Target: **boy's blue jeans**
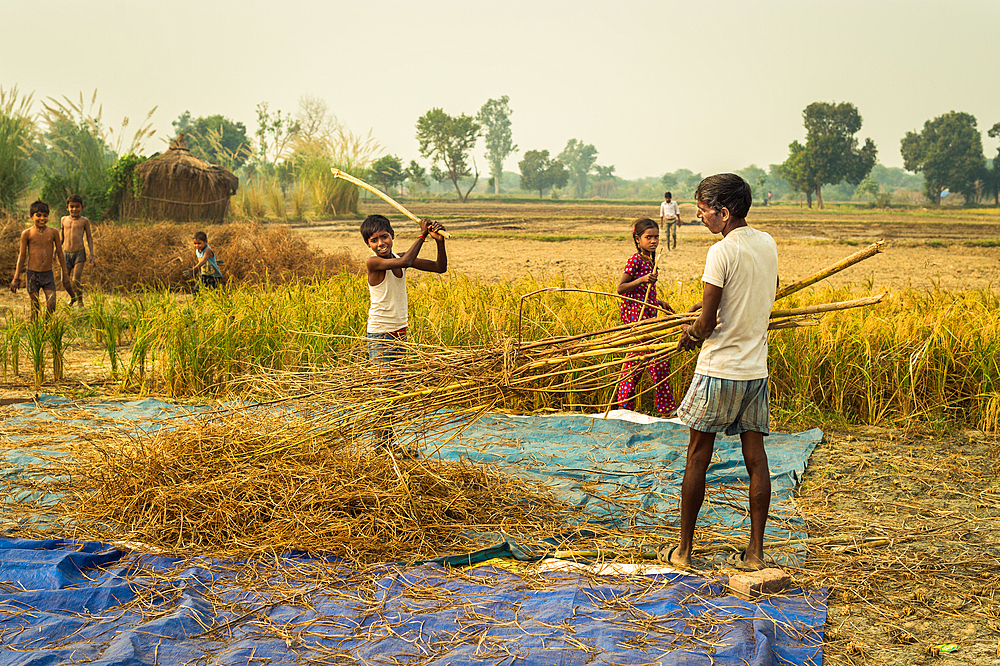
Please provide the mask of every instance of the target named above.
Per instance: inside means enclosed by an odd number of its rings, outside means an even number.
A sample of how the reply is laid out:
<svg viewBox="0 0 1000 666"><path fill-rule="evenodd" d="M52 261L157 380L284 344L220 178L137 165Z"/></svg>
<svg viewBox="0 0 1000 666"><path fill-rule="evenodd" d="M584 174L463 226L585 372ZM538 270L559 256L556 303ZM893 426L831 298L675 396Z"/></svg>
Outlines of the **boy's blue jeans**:
<svg viewBox="0 0 1000 666"><path fill-rule="evenodd" d="M387 363L398 366L403 360L405 353L406 328L399 331L386 333L367 332L367 346L370 362L377 364Z"/></svg>

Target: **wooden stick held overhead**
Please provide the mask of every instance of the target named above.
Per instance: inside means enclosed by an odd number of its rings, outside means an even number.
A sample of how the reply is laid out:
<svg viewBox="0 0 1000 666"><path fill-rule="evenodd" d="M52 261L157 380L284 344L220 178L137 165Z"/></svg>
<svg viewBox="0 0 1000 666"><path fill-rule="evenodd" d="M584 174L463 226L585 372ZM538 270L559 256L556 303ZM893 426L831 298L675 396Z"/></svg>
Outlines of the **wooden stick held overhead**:
<svg viewBox="0 0 1000 666"><path fill-rule="evenodd" d="M362 180L357 178L338 169L332 168L331 170L335 178L344 179L374 194L379 197L415 222L420 223L420 218L413 214L400 204L386 194ZM442 230L436 233L438 233L445 238L452 238L448 232Z"/></svg>

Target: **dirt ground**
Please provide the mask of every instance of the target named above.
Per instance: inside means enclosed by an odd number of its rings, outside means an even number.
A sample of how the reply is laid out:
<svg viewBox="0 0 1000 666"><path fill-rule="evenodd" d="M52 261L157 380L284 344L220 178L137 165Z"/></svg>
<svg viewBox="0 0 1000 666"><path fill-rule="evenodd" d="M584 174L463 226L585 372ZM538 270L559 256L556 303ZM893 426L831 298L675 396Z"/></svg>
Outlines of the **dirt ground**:
<svg viewBox="0 0 1000 666"><path fill-rule="evenodd" d="M851 547L816 545L796 578L800 582L830 586L829 614L825 664L903 664L925 663L1000 664L1000 442L995 434L858 427L831 431L811 457L797 500L813 536L856 535L860 539L885 538ZM885 252L834 278L834 284L871 282L873 287L969 289L996 288L1000 274L1000 218L995 210L881 212L861 210L823 212L776 206L751 210L750 223L771 233L778 243L782 283L809 275L879 238L889 241ZM570 286L616 280L633 249L629 226L636 217L658 215L657 205L531 203L526 204L407 202L412 212L442 221L454 237L448 244L450 272L489 282L529 275L542 279L562 277ZM684 282L700 278L706 250L714 239L700 224L680 226L677 250L661 255L661 279ZM46 386L45 391L83 396L114 392L97 351L77 350L68 361L69 380L65 386ZM358 233L358 219L298 224L295 229L322 250L348 249L361 261L369 254ZM394 216L398 247L407 248L416 234L416 224ZM0 308L27 312L27 295L2 292ZM25 383L8 381L0 385L3 398L26 394ZM381 202L363 201L362 212L395 213ZM681 203L682 219L693 219L693 205Z"/></svg>

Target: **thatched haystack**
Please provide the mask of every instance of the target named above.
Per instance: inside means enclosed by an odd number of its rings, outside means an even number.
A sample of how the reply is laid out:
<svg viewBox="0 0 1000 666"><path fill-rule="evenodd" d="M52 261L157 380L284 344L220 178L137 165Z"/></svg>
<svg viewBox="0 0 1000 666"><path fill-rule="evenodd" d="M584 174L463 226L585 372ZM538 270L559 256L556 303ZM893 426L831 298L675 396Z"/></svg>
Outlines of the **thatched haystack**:
<svg viewBox="0 0 1000 666"><path fill-rule="evenodd" d="M123 209L127 217L162 220L167 219L183 222L194 221L220 222L224 219L231 196L235 194L240 180L227 170L204 161L192 155L188 149L182 132L171 144L168 151L135 167L134 179L138 186L134 191L130 187L124 194Z"/></svg>

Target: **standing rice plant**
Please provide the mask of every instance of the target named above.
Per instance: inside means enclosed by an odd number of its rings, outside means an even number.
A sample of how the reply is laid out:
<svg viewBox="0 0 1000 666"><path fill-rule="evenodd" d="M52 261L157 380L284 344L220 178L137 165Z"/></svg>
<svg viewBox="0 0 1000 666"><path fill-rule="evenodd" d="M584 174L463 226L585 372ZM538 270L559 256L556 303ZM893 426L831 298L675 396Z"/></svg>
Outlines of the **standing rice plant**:
<svg viewBox="0 0 1000 666"><path fill-rule="evenodd" d="M105 352L108 358L111 369L112 378L117 381L119 377L119 366L120 360L119 351L119 346L121 341L122 325L122 319L120 313L117 309L105 308L102 319L103 329L103 343Z"/></svg>
<svg viewBox="0 0 1000 666"><path fill-rule="evenodd" d="M66 346L66 335L70 327L69 321L64 317L57 314L50 319L48 325L48 334L52 357L53 379L56 382L61 382L64 377L64 370Z"/></svg>
<svg viewBox="0 0 1000 666"><path fill-rule="evenodd" d="M86 313L87 319L92 331L93 339L96 344L102 344L104 336L104 320L105 310L108 304L108 298L101 292L96 290L90 293L90 306Z"/></svg>
<svg viewBox="0 0 1000 666"><path fill-rule="evenodd" d="M6 324L5 339L6 356L5 359L5 367L8 360L10 369L12 375L17 376L20 374L20 347L21 339L24 328L24 324L23 320L17 319L13 319L8 315Z"/></svg>
<svg viewBox="0 0 1000 666"><path fill-rule="evenodd" d="M265 192L267 200L275 216L282 221L287 220L287 211L284 193L279 182L275 180L267 185Z"/></svg>
<svg viewBox="0 0 1000 666"><path fill-rule="evenodd" d="M34 386L35 391L39 390L44 380L45 356L45 349L48 336L47 323L42 317L38 317L27 326L25 334L29 355L32 363Z"/></svg>
<svg viewBox="0 0 1000 666"><path fill-rule="evenodd" d="M298 220L305 220L308 210L309 199L307 190L302 183L298 183L290 189L290 201L292 208L293 217Z"/></svg>
<svg viewBox="0 0 1000 666"><path fill-rule="evenodd" d="M21 196L27 189L31 182L30 163L30 151L33 139L36 133L34 117L31 112L32 98L31 94L20 96L16 86L8 90L0 89L0 210L14 211Z"/></svg>

